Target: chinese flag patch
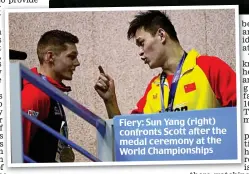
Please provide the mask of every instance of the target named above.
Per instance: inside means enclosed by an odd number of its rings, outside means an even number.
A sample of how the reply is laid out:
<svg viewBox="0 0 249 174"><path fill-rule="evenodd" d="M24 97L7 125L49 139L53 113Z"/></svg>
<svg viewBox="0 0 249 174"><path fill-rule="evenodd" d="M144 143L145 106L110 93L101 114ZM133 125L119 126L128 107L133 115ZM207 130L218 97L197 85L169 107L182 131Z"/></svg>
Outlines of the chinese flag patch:
<svg viewBox="0 0 249 174"><path fill-rule="evenodd" d="M196 90L196 86L195 83L189 83L191 84L184 85L185 94L186 93L188 93L192 91Z"/></svg>

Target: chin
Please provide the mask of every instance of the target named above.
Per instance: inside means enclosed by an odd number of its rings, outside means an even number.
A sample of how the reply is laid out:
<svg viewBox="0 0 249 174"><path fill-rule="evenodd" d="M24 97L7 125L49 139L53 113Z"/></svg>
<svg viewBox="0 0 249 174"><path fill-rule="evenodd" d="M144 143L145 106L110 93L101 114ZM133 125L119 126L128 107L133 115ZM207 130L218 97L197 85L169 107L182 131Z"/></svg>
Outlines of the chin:
<svg viewBox="0 0 249 174"><path fill-rule="evenodd" d="M155 62L151 62L148 64L151 70L152 69L161 68L163 66L159 66L161 65L157 62L153 63Z"/></svg>
<svg viewBox="0 0 249 174"><path fill-rule="evenodd" d="M153 69L158 68L152 64L153 65L148 64L150 68L151 69Z"/></svg>
<svg viewBox="0 0 249 174"><path fill-rule="evenodd" d="M69 81L72 80L72 76L67 76L62 79L67 80Z"/></svg>

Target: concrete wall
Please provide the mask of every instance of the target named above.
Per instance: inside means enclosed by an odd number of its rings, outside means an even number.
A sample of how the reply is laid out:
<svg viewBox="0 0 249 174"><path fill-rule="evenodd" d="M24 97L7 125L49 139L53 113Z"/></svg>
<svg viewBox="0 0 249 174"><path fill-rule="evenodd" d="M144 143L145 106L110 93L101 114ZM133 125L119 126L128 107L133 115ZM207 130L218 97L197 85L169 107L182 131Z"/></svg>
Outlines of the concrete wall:
<svg viewBox="0 0 249 174"><path fill-rule="evenodd" d="M151 78L158 73L161 69L150 70L147 65L143 64L138 55L138 49L133 42L127 40L126 35L128 27L128 23L136 13L135 11L123 12L86 12L40 13L13 13L9 15L9 38L10 48L27 52L28 56L27 60L23 61L26 66L31 67L39 65L36 53L36 47L39 37L46 31L53 29L59 29L68 31L78 36L80 40L78 47L81 66L77 69L72 82L66 82L71 85L73 90L69 95L98 115L106 119L107 114L102 101L95 91L93 87L99 75L98 69L98 65L102 65L105 71L115 79L117 98L122 113L128 113L135 107L137 102L143 94L146 87ZM166 11L175 26L180 41L182 45L187 51L193 48L197 49L200 53L218 56L225 61L235 70L235 10L222 10L192 10ZM70 111L66 110L68 118L70 134L70 139L85 148L96 156L96 133L95 128L91 126L83 120L75 115ZM76 151L76 161L89 161L80 155Z"/></svg>

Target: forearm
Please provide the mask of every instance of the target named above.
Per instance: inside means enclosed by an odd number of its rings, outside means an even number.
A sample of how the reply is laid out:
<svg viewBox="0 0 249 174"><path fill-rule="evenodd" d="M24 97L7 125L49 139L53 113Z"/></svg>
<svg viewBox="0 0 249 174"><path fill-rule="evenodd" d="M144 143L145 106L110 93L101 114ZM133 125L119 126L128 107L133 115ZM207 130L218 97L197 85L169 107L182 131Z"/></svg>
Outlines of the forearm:
<svg viewBox="0 0 249 174"><path fill-rule="evenodd" d="M106 109L108 114L109 119L111 119L116 115L121 115L121 112L120 112L116 98L111 101L105 102Z"/></svg>

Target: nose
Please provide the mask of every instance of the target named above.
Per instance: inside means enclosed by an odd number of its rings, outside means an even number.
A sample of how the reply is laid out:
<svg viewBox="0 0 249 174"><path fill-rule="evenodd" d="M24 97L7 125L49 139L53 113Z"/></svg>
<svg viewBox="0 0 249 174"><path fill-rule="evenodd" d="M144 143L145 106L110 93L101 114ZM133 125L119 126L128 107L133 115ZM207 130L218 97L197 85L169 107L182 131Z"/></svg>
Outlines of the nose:
<svg viewBox="0 0 249 174"><path fill-rule="evenodd" d="M74 65L75 67L80 66L80 63L77 57L74 62Z"/></svg>
<svg viewBox="0 0 249 174"><path fill-rule="evenodd" d="M139 51L139 55L141 58L144 54L144 52L142 48L141 47Z"/></svg>

